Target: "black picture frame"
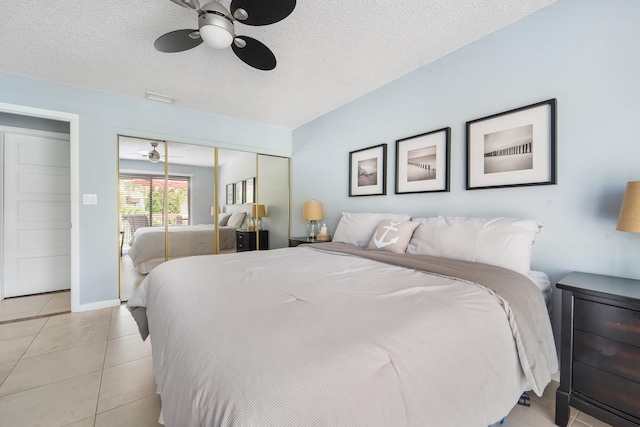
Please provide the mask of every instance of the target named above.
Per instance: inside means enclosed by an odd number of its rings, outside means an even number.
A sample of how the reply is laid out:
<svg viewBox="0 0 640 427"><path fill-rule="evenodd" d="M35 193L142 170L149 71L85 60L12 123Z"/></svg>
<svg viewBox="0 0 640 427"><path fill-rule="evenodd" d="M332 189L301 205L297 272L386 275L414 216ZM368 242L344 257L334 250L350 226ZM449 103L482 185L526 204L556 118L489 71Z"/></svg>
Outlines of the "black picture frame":
<svg viewBox="0 0 640 427"><path fill-rule="evenodd" d="M466 127L467 157L467 190L557 184L556 144L557 110L557 100L554 98L540 102L467 122Z"/></svg>
<svg viewBox="0 0 640 427"><path fill-rule="evenodd" d="M255 203L255 177L248 179L244 181L244 203L247 204L251 204Z"/></svg>
<svg viewBox="0 0 640 427"><path fill-rule="evenodd" d="M234 204L243 204L244 202L244 181L239 181L234 184Z"/></svg>
<svg viewBox="0 0 640 427"><path fill-rule="evenodd" d="M235 195L234 190L235 192L235 187L234 183L232 183L226 185L226 204L229 205L233 205L235 202Z"/></svg>
<svg viewBox="0 0 640 427"><path fill-rule="evenodd" d="M386 195L387 155L387 143L349 152L349 197L380 195Z"/></svg>
<svg viewBox="0 0 640 427"><path fill-rule="evenodd" d="M450 188L450 149L451 127L436 130L405 138L396 141L396 171L395 194L423 193L432 192L448 192Z"/></svg>

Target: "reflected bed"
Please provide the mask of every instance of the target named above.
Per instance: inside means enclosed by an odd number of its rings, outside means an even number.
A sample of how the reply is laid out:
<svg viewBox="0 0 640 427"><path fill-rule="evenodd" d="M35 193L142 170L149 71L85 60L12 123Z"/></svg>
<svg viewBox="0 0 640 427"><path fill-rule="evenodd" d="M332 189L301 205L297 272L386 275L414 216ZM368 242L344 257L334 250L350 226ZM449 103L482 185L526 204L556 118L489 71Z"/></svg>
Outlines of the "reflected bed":
<svg viewBox="0 0 640 427"><path fill-rule="evenodd" d="M203 225L187 226L176 225L168 227L168 246L169 259L199 255L215 254L215 227L212 223ZM136 230L129 243L130 247L128 254L131 258L134 266L139 273L146 274L165 261L165 227L143 227ZM226 226L219 226L220 253L235 251L236 247L236 227Z"/></svg>

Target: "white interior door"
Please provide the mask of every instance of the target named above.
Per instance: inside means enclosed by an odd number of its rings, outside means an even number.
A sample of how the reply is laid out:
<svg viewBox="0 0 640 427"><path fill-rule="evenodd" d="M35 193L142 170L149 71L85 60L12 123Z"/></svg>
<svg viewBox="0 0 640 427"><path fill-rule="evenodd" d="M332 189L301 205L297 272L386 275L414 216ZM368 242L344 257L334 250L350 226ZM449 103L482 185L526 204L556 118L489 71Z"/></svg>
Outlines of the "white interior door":
<svg viewBox="0 0 640 427"><path fill-rule="evenodd" d="M3 132L3 171L3 296L8 297L70 289L70 161L68 136L47 132L25 131Z"/></svg>

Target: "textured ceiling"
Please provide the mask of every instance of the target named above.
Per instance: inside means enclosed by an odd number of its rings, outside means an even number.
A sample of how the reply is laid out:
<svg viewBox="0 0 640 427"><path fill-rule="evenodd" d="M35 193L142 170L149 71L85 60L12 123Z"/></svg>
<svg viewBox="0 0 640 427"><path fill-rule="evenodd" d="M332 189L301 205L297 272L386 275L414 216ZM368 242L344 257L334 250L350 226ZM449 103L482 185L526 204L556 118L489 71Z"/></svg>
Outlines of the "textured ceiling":
<svg viewBox="0 0 640 427"><path fill-rule="evenodd" d="M293 13L284 20L268 26L252 27L236 22L236 34L254 37L268 46L276 56L278 64L274 71L260 71L247 66L234 55L231 49L215 50L203 44L186 52L171 54L157 52L152 46L156 38L172 30L197 27L197 12L176 5L171 0L44 1L40 0L18 1L2 0L0 4L0 71L139 98L149 91L174 97L178 106L286 128L294 128L344 104L554 2L555 0L428 0L415 1L363 0L299 0ZM230 0L221 0L227 8Z"/></svg>

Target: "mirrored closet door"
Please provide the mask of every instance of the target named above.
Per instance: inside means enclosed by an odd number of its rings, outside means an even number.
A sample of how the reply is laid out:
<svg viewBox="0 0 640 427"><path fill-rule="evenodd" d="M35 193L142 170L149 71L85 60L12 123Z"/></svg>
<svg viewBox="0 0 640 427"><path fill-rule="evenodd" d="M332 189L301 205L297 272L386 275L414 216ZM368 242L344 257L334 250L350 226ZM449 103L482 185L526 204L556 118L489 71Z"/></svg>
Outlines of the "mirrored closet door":
<svg viewBox="0 0 640 427"><path fill-rule="evenodd" d="M128 298L151 269L166 259L165 210L165 191L170 181L165 177L167 170L167 144L163 141L142 139L119 136L118 208L120 274L120 296L124 301ZM176 180L175 185L179 186L183 183Z"/></svg>
<svg viewBox="0 0 640 427"><path fill-rule="evenodd" d="M256 249L272 249L288 246L289 158L258 155L254 153L196 145L119 136L119 218L120 300L127 300L150 271L167 260L189 256L229 253L238 251L238 233L252 232L258 240ZM258 241L264 235L262 243Z"/></svg>

